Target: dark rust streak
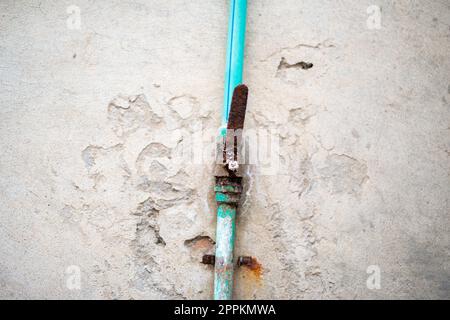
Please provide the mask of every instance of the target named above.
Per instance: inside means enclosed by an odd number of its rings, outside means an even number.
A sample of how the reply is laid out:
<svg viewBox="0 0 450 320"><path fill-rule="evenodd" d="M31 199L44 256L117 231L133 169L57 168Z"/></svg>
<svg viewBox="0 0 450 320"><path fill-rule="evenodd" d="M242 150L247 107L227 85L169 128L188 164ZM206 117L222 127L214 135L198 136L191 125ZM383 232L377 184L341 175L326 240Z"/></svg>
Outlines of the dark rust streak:
<svg viewBox="0 0 450 320"><path fill-rule="evenodd" d="M228 120L227 129L243 129L244 125L246 109L247 105L248 93L248 87L244 84L237 86L234 90L230 111Z"/></svg>
<svg viewBox="0 0 450 320"><path fill-rule="evenodd" d="M234 159L232 160L237 161L238 159L238 140L237 136L234 136L234 150L233 148L234 155Z"/></svg>
<svg viewBox="0 0 450 320"><path fill-rule="evenodd" d="M215 256L213 255L204 255L202 258L202 263L208 265L214 265L215 263Z"/></svg>
<svg viewBox="0 0 450 320"><path fill-rule="evenodd" d="M222 150L223 156L223 164L226 164L227 161L226 156L226 137L224 137L223 142L223 152Z"/></svg>

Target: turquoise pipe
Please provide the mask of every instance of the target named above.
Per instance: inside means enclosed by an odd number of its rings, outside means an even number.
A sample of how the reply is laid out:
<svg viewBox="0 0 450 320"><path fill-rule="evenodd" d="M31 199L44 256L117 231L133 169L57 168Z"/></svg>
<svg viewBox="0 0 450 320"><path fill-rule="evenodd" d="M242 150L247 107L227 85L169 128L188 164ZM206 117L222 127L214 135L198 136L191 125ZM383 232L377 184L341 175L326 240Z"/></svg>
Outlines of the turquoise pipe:
<svg viewBox="0 0 450 320"><path fill-rule="evenodd" d="M230 300L232 297L234 264L233 261L233 255L235 239L236 217L237 208L242 189L242 179L238 177L216 177L215 194L216 192L216 201L218 205L217 220L215 262L214 295L214 300Z"/></svg>
<svg viewBox="0 0 450 320"><path fill-rule="evenodd" d="M234 241L235 243L236 214L239 198L242 191L241 178L233 177L216 177L215 194L216 192L216 201L218 205L216 235L215 270L214 283L214 300L228 300L232 299L234 265L233 261ZM225 141L227 130L227 126L233 93L235 88L242 83L246 26L247 0L230 0L230 7L225 77L224 102L223 108L222 125L220 132L221 138Z"/></svg>
<svg viewBox="0 0 450 320"><path fill-rule="evenodd" d="M247 0L230 0L230 7L228 33L228 40L226 60L225 80L224 99L221 134L223 138L226 134L226 127L230 110L231 102L234 90L238 85L242 84L242 80L244 60L244 55L247 9Z"/></svg>
<svg viewBox="0 0 450 320"><path fill-rule="evenodd" d="M228 300L232 299L234 265L233 261L234 241L235 243L236 214L239 198L242 191L241 178L221 177L216 177L215 193L218 206L217 215L216 240L215 265L214 286L214 300ZM233 93L235 88L242 83L246 26L247 4L247 0L230 0L230 5L225 77L223 114L220 134L223 140L225 140L229 115Z"/></svg>

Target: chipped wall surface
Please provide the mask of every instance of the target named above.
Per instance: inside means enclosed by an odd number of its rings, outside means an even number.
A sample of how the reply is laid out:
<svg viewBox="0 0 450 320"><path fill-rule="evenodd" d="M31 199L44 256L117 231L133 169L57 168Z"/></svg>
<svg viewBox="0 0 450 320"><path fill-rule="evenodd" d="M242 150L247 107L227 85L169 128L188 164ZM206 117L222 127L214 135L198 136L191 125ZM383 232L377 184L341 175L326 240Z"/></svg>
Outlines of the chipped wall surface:
<svg viewBox="0 0 450 320"><path fill-rule="evenodd" d="M178 161L182 144L201 129L217 132L221 118L228 10L226 1L136 1L0 1L0 115L0 298L125 299L211 299L214 273L210 267L199 263L204 254L215 252L214 158L208 152L202 161ZM449 244L450 94L450 5L448 1L250 0L244 78L250 89L246 129L266 129L280 139L276 172L263 173L256 164L245 169L245 197L238 216L236 254L256 256L263 269L240 268L235 275L235 299L450 298ZM205 150L216 143L206 135L202 137Z"/></svg>

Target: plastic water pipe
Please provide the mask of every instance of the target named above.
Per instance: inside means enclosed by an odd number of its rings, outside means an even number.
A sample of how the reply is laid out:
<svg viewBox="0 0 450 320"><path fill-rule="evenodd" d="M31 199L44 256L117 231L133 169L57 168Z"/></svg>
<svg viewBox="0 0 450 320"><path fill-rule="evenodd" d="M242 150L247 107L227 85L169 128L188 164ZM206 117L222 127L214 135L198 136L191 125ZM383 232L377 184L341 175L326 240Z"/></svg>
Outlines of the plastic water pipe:
<svg viewBox="0 0 450 320"><path fill-rule="evenodd" d="M214 292L214 300L232 300L233 278L234 268L233 259L234 241L235 243L236 214L239 198L242 191L241 178L237 177L216 177L215 193L218 206L217 217L215 263ZM230 9L228 33L228 39L227 56L225 76L225 89L223 110L222 125L220 133L224 141L227 134L227 127L233 95L235 88L242 83L247 9L247 0L230 0Z"/></svg>
<svg viewBox="0 0 450 320"><path fill-rule="evenodd" d="M228 120L233 93L235 88L242 83L243 68L244 62L244 52L246 28L247 4L247 0L230 0L230 6L227 49L225 77L224 100L222 122L221 135L226 136L226 128Z"/></svg>

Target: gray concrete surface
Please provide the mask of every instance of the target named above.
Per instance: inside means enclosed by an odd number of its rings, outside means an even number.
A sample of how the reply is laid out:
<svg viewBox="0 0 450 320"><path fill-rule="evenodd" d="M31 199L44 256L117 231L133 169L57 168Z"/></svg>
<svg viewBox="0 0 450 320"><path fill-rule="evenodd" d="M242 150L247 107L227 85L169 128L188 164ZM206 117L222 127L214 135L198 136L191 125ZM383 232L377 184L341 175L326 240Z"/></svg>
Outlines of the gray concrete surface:
<svg viewBox="0 0 450 320"><path fill-rule="evenodd" d="M206 157L203 163L176 161L180 142L198 131L198 126L214 131L220 126L227 23L227 1L142 0L124 1L32 1L2 0L0 26L0 298L91 299L209 299L212 295L213 271L198 262L203 254L214 250L215 206L213 199L213 158ZM262 276L243 268L236 272L236 299L325 299L450 298L449 244L450 68L450 5L449 1L250 0L244 81L251 87L246 128L274 131L279 140L279 164L274 173L262 173L257 164L246 168L246 196L238 221L236 255L254 255L262 265ZM303 61L314 64L309 70L296 64ZM214 144L205 137L205 146Z"/></svg>

